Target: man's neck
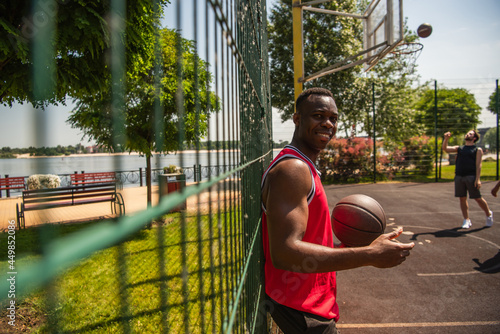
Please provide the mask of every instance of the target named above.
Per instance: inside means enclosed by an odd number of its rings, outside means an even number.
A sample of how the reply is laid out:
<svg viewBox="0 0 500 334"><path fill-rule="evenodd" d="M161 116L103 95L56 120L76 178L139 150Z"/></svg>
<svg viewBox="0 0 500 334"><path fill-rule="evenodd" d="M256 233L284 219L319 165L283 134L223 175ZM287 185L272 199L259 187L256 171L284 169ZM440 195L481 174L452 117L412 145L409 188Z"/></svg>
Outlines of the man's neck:
<svg viewBox="0 0 500 334"><path fill-rule="evenodd" d="M313 162L315 162L320 152L320 150L314 150L307 146L302 144L300 141L292 139L290 145L295 147L305 155Z"/></svg>

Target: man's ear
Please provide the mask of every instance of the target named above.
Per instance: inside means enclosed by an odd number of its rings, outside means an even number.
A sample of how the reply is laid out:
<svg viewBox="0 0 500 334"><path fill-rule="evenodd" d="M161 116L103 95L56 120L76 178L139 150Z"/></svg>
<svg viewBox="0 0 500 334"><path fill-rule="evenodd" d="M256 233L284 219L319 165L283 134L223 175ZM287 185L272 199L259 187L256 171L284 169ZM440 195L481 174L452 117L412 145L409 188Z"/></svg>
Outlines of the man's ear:
<svg viewBox="0 0 500 334"><path fill-rule="evenodd" d="M299 124L300 118L300 114L296 112L296 113L293 114L293 121L296 126L300 125Z"/></svg>

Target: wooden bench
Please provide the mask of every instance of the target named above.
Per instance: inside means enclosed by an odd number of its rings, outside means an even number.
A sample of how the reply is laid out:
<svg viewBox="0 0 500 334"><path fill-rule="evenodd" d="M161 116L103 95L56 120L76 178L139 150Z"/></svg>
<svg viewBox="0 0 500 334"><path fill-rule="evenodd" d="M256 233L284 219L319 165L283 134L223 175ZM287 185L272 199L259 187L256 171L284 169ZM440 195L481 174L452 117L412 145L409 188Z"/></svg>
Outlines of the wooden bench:
<svg viewBox="0 0 500 334"><path fill-rule="evenodd" d="M6 197L10 197L10 190L15 189L25 189L25 186L24 177L7 177L5 178L0 178L0 199L2 196L2 190L6 190Z"/></svg>
<svg viewBox="0 0 500 334"><path fill-rule="evenodd" d="M96 184L72 186L49 189L31 190L23 190L22 203L16 204L17 218L18 228L25 228L25 212L28 211L45 209L77 205L90 204L104 202L111 202L111 213L119 215L125 214L125 206L122 195L116 191L116 182L109 182Z"/></svg>
<svg viewBox="0 0 500 334"><path fill-rule="evenodd" d="M102 183L117 182L116 173L114 172L100 172L96 173L87 173L75 174L71 174L71 185L82 185Z"/></svg>

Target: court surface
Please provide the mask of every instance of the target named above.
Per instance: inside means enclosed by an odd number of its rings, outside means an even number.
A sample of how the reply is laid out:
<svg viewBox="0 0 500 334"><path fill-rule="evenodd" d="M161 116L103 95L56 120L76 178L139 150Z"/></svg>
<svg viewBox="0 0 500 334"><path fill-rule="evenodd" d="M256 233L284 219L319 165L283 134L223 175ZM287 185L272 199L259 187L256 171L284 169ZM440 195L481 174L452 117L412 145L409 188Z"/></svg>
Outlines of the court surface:
<svg viewBox="0 0 500 334"><path fill-rule="evenodd" d="M496 182L483 182L481 192L497 220L490 228L484 227L485 215L474 200L468 200L472 226L469 230L461 229L462 219L458 198L454 197L454 183L387 183L325 186L330 208L342 198L348 195L360 193L373 197L382 205L388 218L386 233L401 225L405 230L398 240L402 242L415 242L415 246L407 260L400 266L389 269L366 267L337 273L340 314L338 325L341 333L500 333L500 197L496 198L489 194Z"/></svg>

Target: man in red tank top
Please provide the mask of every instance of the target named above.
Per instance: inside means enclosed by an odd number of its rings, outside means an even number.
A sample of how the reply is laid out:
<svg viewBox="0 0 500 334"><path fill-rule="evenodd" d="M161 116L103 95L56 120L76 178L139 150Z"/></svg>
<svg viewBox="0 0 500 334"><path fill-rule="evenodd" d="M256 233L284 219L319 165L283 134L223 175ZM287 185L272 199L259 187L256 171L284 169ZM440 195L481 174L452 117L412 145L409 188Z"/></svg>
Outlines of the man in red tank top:
<svg viewBox="0 0 500 334"><path fill-rule="evenodd" d="M273 161L264 174L262 180L263 242L265 260L265 289L268 300L268 310L277 324L284 333L337 333L335 324L339 316L338 306L336 302L336 271L368 266L383 268L393 267L402 263L415 244L401 244L390 241L400 236L402 230L382 235L367 247L351 248L334 248L333 235L327 199L317 171L314 164L319 154L337 132L338 111L331 92L321 88L312 88L303 92L296 101L296 112L293 116L295 128L291 144L284 148Z"/></svg>

